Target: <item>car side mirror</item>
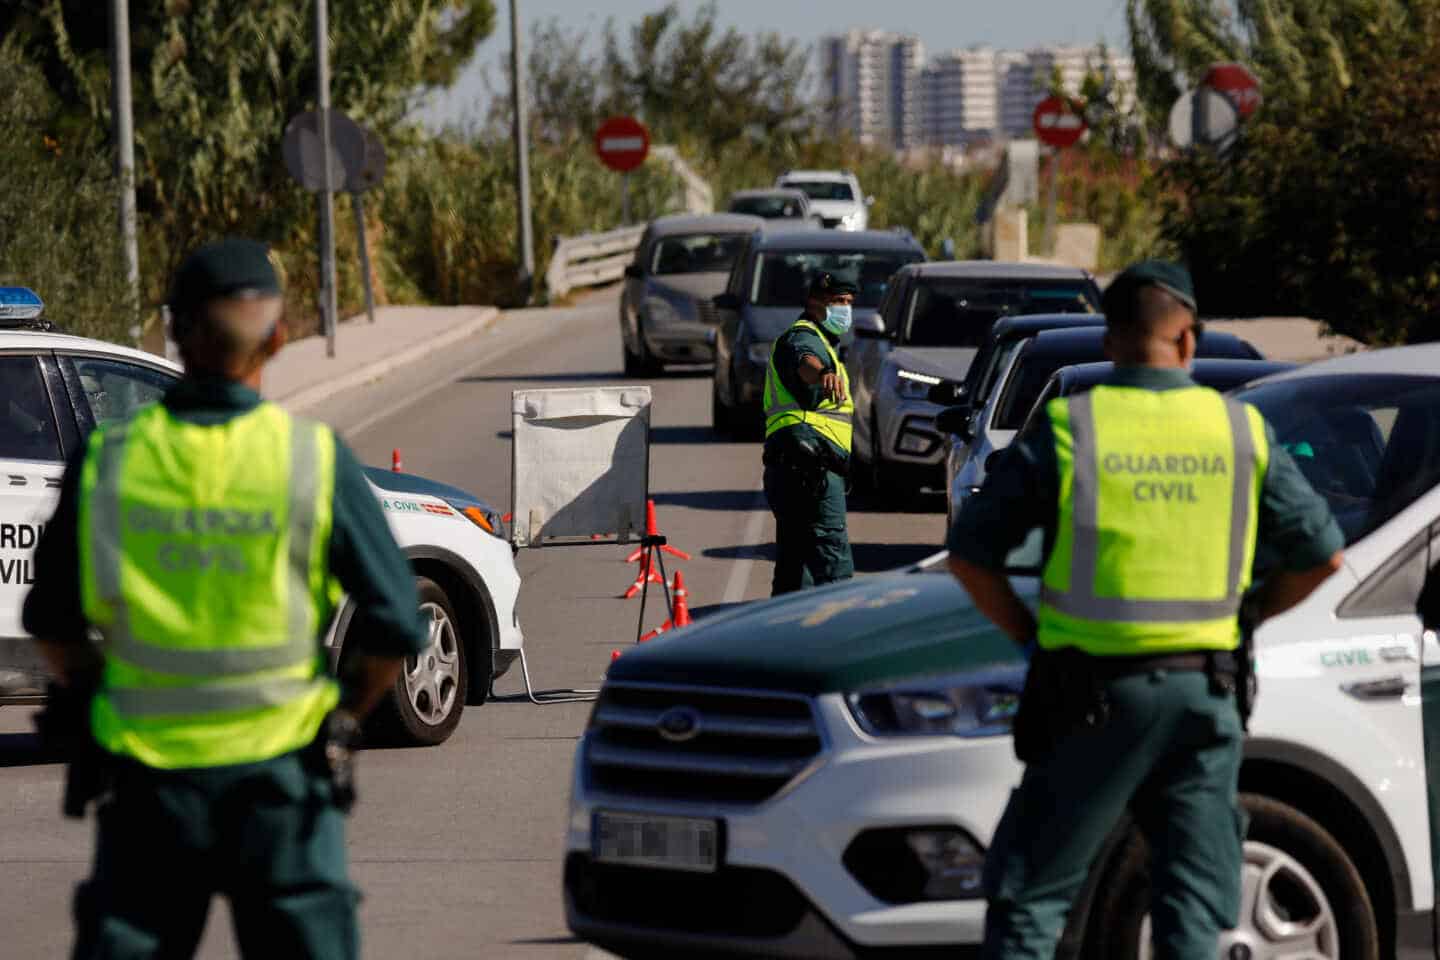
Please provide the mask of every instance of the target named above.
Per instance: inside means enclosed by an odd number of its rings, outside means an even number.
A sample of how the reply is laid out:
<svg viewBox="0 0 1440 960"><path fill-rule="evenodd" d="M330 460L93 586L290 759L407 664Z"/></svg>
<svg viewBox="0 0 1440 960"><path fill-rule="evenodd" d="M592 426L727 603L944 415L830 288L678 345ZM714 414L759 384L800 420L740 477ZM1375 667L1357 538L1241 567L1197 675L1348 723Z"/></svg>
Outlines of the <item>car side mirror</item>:
<svg viewBox="0 0 1440 960"><path fill-rule="evenodd" d="M873 206L876 200L876 198L872 195L866 196L865 201L865 206Z"/></svg>
<svg viewBox="0 0 1440 960"><path fill-rule="evenodd" d="M638 279L644 276L643 270L640 265L632 263L628 265L624 268L624 276L633 279Z"/></svg>
<svg viewBox="0 0 1440 960"><path fill-rule="evenodd" d="M937 415L935 422L936 429L943 433L955 435L968 442L972 439L970 428L970 409L968 405L957 405L948 407Z"/></svg>
<svg viewBox="0 0 1440 960"><path fill-rule="evenodd" d="M966 405L968 415L968 394L966 386L963 382L947 379L943 379L930 388L927 399L932 403L947 407Z"/></svg>
<svg viewBox="0 0 1440 960"><path fill-rule="evenodd" d="M718 309L732 311L738 310L741 306L740 298L735 294L731 292L724 292L713 297L711 302Z"/></svg>
<svg viewBox="0 0 1440 960"><path fill-rule="evenodd" d="M1000 461L1001 456L1005 451L1005 449L999 449L991 452L987 457L984 463L984 469L987 476L992 473Z"/></svg>

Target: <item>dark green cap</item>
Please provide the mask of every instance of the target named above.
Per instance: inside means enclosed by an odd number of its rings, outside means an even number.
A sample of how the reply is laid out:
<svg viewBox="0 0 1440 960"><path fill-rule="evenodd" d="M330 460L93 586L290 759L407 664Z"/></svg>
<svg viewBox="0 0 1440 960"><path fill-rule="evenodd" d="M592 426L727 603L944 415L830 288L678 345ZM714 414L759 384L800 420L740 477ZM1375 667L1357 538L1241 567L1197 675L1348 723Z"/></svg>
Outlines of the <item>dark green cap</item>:
<svg viewBox="0 0 1440 960"><path fill-rule="evenodd" d="M1145 286L1156 286L1168 292L1193 312L1198 311L1191 273L1183 266L1169 261L1150 259L1131 265L1114 279L1104 293L1102 303L1105 315L1128 315L1136 292Z"/></svg>
<svg viewBox="0 0 1440 960"><path fill-rule="evenodd" d="M812 276L809 288L809 297L825 297L848 293L857 295L859 291L857 271L852 268L841 268L828 271L818 271Z"/></svg>
<svg viewBox="0 0 1440 960"><path fill-rule="evenodd" d="M183 261L174 278L167 304L174 313L182 314L207 301L239 296L280 296L283 290L267 244L245 238L226 238L197 248Z"/></svg>

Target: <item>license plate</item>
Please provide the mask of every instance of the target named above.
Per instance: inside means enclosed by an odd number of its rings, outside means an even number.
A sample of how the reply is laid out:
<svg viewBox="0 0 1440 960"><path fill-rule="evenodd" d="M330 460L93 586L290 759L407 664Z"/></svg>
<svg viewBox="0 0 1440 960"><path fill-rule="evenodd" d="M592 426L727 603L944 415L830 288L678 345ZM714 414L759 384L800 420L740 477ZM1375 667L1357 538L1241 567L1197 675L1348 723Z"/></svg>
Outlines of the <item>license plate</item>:
<svg viewBox="0 0 1440 960"><path fill-rule="evenodd" d="M697 872L715 872L718 868L719 821L714 819L675 817L602 811L594 815L592 834L592 853L597 861L618 864L656 867Z"/></svg>

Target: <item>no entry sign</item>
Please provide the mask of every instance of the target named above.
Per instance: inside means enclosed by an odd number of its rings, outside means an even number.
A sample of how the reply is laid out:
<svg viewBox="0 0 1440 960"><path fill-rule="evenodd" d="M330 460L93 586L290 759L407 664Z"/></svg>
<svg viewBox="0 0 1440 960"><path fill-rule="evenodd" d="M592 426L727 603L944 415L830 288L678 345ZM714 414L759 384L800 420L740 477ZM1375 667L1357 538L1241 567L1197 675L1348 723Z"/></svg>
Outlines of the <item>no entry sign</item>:
<svg viewBox="0 0 1440 960"><path fill-rule="evenodd" d="M1234 105L1240 119L1244 120L1251 116L1260 105L1262 101L1259 82L1255 75L1244 65L1237 63L1220 63L1211 66L1201 81L1201 86L1213 89L1227 97Z"/></svg>
<svg viewBox="0 0 1440 960"><path fill-rule="evenodd" d="M1056 149L1064 149L1072 146L1081 138L1087 127L1081 106L1057 95L1050 95L1040 102L1033 111L1033 124L1037 137L1044 143Z"/></svg>
<svg viewBox="0 0 1440 960"><path fill-rule="evenodd" d="M649 144L649 134L645 126L633 117L611 117L602 123L595 133L595 150L602 162L612 169L621 172L628 172L643 164L648 154Z"/></svg>

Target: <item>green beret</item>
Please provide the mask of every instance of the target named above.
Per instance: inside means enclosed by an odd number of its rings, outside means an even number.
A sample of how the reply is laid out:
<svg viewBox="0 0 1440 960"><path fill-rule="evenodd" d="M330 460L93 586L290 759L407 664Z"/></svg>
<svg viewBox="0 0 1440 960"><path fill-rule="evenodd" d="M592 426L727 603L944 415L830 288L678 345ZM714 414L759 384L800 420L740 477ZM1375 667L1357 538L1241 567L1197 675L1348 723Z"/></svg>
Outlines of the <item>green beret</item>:
<svg viewBox="0 0 1440 960"><path fill-rule="evenodd" d="M1198 311L1192 278L1188 270L1182 265L1168 261L1152 259L1132 264L1114 279L1104 293L1102 303L1105 315L1128 314L1135 293L1145 286L1156 286L1168 292L1193 312Z"/></svg>
<svg viewBox="0 0 1440 960"><path fill-rule="evenodd" d="M267 244L243 238L225 238L198 248L183 261L174 278L167 303L173 312L183 314L207 301L242 296L280 296L283 290Z"/></svg>
<svg viewBox="0 0 1440 960"><path fill-rule="evenodd" d="M853 295L859 293L858 272L852 268L840 268L833 270L816 272L811 278L809 293L810 297L826 297L849 293Z"/></svg>

